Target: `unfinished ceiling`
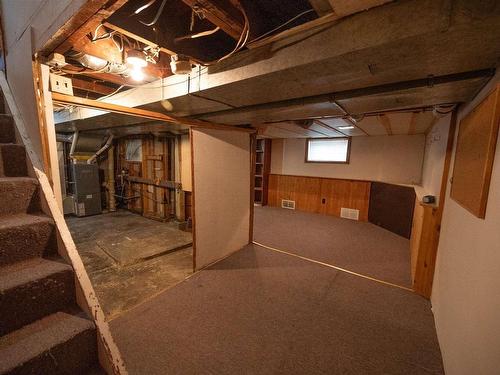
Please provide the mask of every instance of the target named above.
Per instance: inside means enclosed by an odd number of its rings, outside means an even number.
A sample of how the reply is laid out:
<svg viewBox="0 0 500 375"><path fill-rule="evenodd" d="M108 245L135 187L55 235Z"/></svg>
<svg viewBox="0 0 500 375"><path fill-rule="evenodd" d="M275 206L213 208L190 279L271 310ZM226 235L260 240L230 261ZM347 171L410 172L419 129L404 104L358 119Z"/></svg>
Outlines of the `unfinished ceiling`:
<svg viewBox="0 0 500 375"><path fill-rule="evenodd" d="M400 1L294 0L283 5L282 1L194 0L151 1L118 0L107 10L99 9L85 23L62 43L46 52L59 51L76 64L72 69L82 69L71 57L82 53L123 64L126 50L130 48L159 52L146 69L148 78L141 84L133 83L127 74L90 72L88 67L77 75L67 73L77 84L77 95L84 93L88 97L115 94L101 100L131 107L147 108L177 116L187 116L221 124L255 126L263 136L275 137L357 135L416 134L424 132L432 122L432 107L469 101L491 77L500 60L500 3L492 0L477 2L461 0L404 0ZM96 128L94 115L86 109L58 114L59 130ZM188 55L194 68L189 75L173 75L168 64L173 53ZM340 133L338 127L351 126L353 118L363 119ZM191 36L216 30L199 38ZM242 46L239 42L243 34L247 42ZM125 50L117 53L116 43ZM131 42L121 42L123 36Z"/></svg>

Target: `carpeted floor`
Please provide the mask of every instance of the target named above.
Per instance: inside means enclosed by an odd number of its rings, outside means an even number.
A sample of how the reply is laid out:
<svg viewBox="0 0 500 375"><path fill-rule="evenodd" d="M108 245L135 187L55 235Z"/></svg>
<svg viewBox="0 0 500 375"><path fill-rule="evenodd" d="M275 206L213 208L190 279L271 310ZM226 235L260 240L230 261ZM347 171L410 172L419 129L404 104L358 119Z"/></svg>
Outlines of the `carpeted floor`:
<svg viewBox="0 0 500 375"><path fill-rule="evenodd" d="M271 207L255 207L254 226L254 240L262 244L280 249L319 261L334 265L358 273L407 287L411 287L410 253L409 240L370 223L354 221L330 216L294 211Z"/></svg>
<svg viewBox="0 0 500 375"><path fill-rule="evenodd" d="M410 292L354 276L323 266L256 246L250 245L233 255L136 307L110 322L110 328L130 374L316 374L443 374L443 369L429 302Z"/></svg>

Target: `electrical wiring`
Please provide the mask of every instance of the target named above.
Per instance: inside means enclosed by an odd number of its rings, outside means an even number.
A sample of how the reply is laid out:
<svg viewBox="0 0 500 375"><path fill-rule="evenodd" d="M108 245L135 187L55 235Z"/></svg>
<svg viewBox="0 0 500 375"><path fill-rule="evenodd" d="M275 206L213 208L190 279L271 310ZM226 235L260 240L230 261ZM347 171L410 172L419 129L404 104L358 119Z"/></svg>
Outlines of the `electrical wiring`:
<svg viewBox="0 0 500 375"><path fill-rule="evenodd" d="M220 30L220 27L219 27L214 28L214 29L201 32L194 34L190 34L185 36L179 37L174 39L175 42L182 41L180 40L193 39L208 36L213 34Z"/></svg>
<svg viewBox="0 0 500 375"><path fill-rule="evenodd" d="M314 9L310 9L308 10L300 13L284 23L265 33L253 39L248 43L251 43L260 40L271 34L275 32L294 21L299 18L314 11Z"/></svg>
<svg viewBox="0 0 500 375"><path fill-rule="evenodd" d="M96 100L103 100L113 96L123 89L125 86L126 85L123 85L119 86L116 90L109 94L102 97L100 97Z"/></svg>
<svg viewBox="0 0 500 375"><path fill-rule="evenodd" d="M133 14L137 15L138 14L142 12L144 10L148 8L157 1L155 0L150 0L149 2L142 6L136 9Z"/></svg>
<svg viewBox="0 0 500 375"><path fill-rule="evenodd" d="M153 20L149 23L147 23L141 20L138 21L141 23L147 26L153 26L158 20L162 12L167 1L168 0L163 0Z"/></svg>
<svg viewBox="0 0 500 375"><path fill-rule="evenodd" d="M213 65L222 61L230 57L245 47L246 43L247 43L250 32L250 23L247 15L245 10L240 4L238 7L244 18L244 26L241 33L236 45L233 50L224 56L218 59L211 61L207 62L200 60L193 59L201 65L206 66Z"/></svg>

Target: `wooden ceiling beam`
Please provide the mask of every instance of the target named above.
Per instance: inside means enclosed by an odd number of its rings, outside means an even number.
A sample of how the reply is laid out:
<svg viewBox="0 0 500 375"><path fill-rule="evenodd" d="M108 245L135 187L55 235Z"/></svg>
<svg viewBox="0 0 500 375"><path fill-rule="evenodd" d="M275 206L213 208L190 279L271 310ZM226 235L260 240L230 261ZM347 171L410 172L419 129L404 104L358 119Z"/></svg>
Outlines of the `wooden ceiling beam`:
<svg viewBox="0 0 500 375"><path fill-rule="evenodd" d="M204 10L203 11L206 18L208 20L216 26L220 27L222 30L235 39L238 40L242 34L244 26L238 18L240 11L233 5L232 1L222 0L182 0L185 4L194 9Z"/></svg>
<svg viewBox="0 0 500 375"><path fill-rule="evenodd" d="M117 10L123 6L129 0L116 0L107 7L103 7L111 1L99 0L89 0L87 6L90 4L99 3L95 6L88 9L95 9L100 3L101 5L95 13L89 17L86 15L86 21L78 28L71 33L55 48L55 52L63 54L71 49L74 45L78 45L84 38L88 39L88 34L94 34L95 30L102 22L113 14Z"/></svg>
<svg viewBox="0 0 500 375"><path fill-rule="evenodd" d="M73 50L94 56L110 62L123 63L123 53L120 51L112 40L108 39L101 40L93 43L87 38L79 40L78 44L73 45ZM156 64L149 63L143 70L145 74L151 76L159 78L164 78L172 75L171 69L169 63L163 59L160 58Z"/></svg>
<svg viewBox="0 0 500 375"><path fill-rule="evenodd" d="M73 105L86 108L101 110L114 113L129 115L160 121L173 124L178 124L193 127L241 131L249 133L256 133L255 129L245 128L214 123L207 121L200 120L183 117L179 117L168 115L162 113L134 107L128 107L101 101L78 97L52 92L52 99L55 104Z"/></svg>
<svg viewBox="0 0 500 375"><path fill-rule="evenodd" d="M97 80L107 81L116 85L135 86L131 81L118 75L114 74L106 73L102 73L82 72L82 68L79 68L72 65L66 65L64 68L66 74L72 77L77 77L81 75L92 78L92 79ZM86 72L89 69L85 69Z"/></svg>
<svg viewBox="0 0 500 375"><path fill-rule="evenodd" d="M321 17L325 15L333 12L333 10L329 1L330 0L309 0L309 2L319 17Z"/></svg>
<svg viewBox="0 0 500 375"><path fill-rule="evenodd" d="M112 88L108 86L102 84L95 81L88 81L73 77L72 80L72 86L77 89L91 92L99 94L106 95L112 94L115 90Z"/></svg>
<svg viewBox="0 0 500 375"><path fill-rule="evenodd" d="M146 45L154 48L159 47L161 52L163 52L169 55L173 55L177 54L175 52L163 47L161 47L151 41L148 40L140 36L122 28L113 24L109 22L103 22L103 26L104 26L109 29L116 31L121 34L127 37L138 41Z"/></svg>

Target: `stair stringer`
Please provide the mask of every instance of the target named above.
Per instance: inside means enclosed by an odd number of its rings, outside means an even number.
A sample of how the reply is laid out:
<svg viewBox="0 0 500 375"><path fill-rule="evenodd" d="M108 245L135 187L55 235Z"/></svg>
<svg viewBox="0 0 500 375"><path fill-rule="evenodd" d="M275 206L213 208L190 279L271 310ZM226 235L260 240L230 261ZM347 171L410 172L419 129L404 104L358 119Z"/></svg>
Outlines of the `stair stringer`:
<svg viewBox="0 0 500 375"><path fill-rule="evenodd" d="M57 237L57 251L73 268L76 281L76 299L78 306L94 320L98 333L98 353L100 365L109 373L120 375L128 375L120 352L113 338L103 311L100 305L95 292L64 218L63 214L59 208L49 180L44 170L44 166L35 149L27 132L25 124L11 91L4 71L0 71L0 88L3 93L5 101L13 118L19 140L25 147L27 156L28 168L28 174L36 178L39 182L40 196L44 213L54 220Z"/></svg>

